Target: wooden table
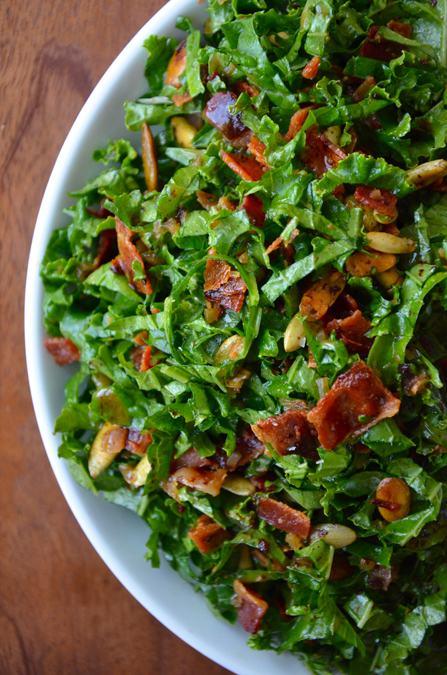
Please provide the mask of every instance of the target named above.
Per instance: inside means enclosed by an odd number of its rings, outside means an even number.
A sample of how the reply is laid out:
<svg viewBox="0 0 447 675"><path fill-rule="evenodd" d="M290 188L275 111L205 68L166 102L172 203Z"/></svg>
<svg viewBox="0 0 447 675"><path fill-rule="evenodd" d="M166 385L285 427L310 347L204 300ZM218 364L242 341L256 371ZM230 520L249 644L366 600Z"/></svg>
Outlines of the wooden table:
<svg viewBox="0 0 447 675"><path fill-rule="evenodd" d="M33 230L42 195L58 152L79 110L105 70L134 34L163 3L159 0L71 0L0 0L0 160L1 277L0 311L1 331L0 428L1 432L0 498L0 675L168 675L187 675L206 671L207 675L223 675L226 671L191 649L161 625L134 600L109 571L89 543L71 513L51 471L36 424L27 381L23 340L23 306L26 266Z"/></svg>

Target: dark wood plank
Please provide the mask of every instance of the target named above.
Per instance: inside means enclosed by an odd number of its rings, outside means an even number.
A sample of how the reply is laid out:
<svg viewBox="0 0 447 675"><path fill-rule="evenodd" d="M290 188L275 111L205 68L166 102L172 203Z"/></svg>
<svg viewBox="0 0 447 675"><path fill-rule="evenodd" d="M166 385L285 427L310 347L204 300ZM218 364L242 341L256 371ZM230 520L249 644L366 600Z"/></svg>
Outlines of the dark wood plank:
<svg viewBox="0 0 447 675"><path fill-rule="evenodd" d="M121 586L98 557L71 514L53 476L40 439L30 399L25 368L23 338L23 298L27 259L36 216L45 186L64 139L89 93L110 63L140 27L163 3L159 0L72 0L30 0L26 3L15 0L2 0L0 7L0 211L1 226L0 307L1 334L0 371L1 488L0 493L0 674L5 675L145 675L149 673L187 675L204 670L210 675L223 675L226 671L191 649L157 622Z"/></svg>

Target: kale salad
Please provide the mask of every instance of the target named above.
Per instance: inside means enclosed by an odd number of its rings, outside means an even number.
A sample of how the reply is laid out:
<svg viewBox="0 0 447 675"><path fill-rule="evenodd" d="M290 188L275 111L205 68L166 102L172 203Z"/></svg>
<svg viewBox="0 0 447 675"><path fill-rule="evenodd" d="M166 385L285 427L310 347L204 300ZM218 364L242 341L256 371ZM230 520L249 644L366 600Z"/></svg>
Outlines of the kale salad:
<svg viewBox="0 0 447 675"><path fill-rule="evenodd" d="M447 673L446 628L447 574L447 511L444 493L447 476L447 23L440 0L291 0L210 0L205 28L197 31L186 17L177 19L184 40L152 36L145 41L147 93L135 102L125 102L126 123L135 140L117 140L94 152L99 175L71 193L70 224L53 232L40 270L45 287L46 347L59 365L80 362L65 388L65 403L54 427L63 436L59 452L80 485L134 511L150 525L147 559L158 567L160 550L175 570L205 596L214 614L247 630L251 648L293 652L314 674L439 675Z"/></svg>

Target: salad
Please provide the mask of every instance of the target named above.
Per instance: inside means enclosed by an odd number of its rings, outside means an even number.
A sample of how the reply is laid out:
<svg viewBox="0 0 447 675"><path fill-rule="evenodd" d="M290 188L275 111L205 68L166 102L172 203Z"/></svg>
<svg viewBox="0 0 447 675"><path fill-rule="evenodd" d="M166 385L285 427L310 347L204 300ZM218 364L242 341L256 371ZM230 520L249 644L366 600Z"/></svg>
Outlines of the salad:
<svg viewBox="0 0 447 675"><path fill-rule="evenodd" d="M178 573L206 596L212 611L229 622L239 621L254 649L291 650L316 674L373 672L377 675L446 674L447 512L444 496L447 467L447 24L439 1L292 0L289 5L271 0L210 0L203 35L185 18L177 19L185 40L152 36L145 42L147 94L135 102L125 102L126 123L135 141L117 140L94 152L99 175L71 193L70 225L53 232L40 270L45 287L46 347L59 365L80 362L65 388L65 403L54 429L63 436L59 452L80 485L136 512L150 527L146 558L158 567L160 550Z"/></svg>

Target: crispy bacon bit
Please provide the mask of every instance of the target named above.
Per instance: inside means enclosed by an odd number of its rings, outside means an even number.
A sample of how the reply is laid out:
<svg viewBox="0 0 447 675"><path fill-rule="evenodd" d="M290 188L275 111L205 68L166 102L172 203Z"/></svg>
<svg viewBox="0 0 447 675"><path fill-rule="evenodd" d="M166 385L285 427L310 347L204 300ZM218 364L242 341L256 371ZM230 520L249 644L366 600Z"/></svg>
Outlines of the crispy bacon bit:
<svg viewBox="0 0 447 675"><path fill-rule="evenodd" d="M264 453L266 449L264 443L260 441L249 426L237 437L235 449L229 457L222 447L216 448L216 457L219 463L220 467L228 471L233 471L240 467L252 461Z"/></svg>
<svg viewBox="0 0 447 675"><path fill-rule="evenodd" d="M178 458L173 460L170 467L170 476L164 488L173 498L176 498L176 488L178 482L191 488L214 496L218 495L227 474L227 471L220 468L217 462L208 458L201 458L195 449L192 448Z"/></svg>
<svg viewBox="0 0 447 675"><path fill-rule="evenodd" d="M222 133L228 143L237 148L242 148L246 146L252 134L251 130L242 122L241 111L233 115L230 112L229 107L234 105L237 100L236 95L231 92L218 92L209 100L203 112L204 118L213 126Z"/></svg>
<svg viewBox="0 0 447 675"><path fill-rule="evenodd" d="M217 206L218 201L213 195L205 192L201 190L197 190L196 194L198 202L204 209L209 210L214 206Z"/></svg>
<svg viewBox="0 0 447 675"><path fill-rule="evenodd" d="M367 76L363 82L359 86L355 91L352 96L355 103L359 102L365 98L368 93L376 84L375 78L371 76Z"/></svg>
<svg viewBox="0 0 447 675"><path fill-rule="evenodd" d="M331 142L324 134L316 132L315 128L306 131L306 149L304 155L304 163L320 178L329 170L337 166L340 160L345 159L347 156L343 150Z"/></svg>
<svg viewBox="0 0 447 675"><path fill-rule="evenodd" d="M264 225L266 216L264 211L262 199L255 194L249 194L244 197L242 204L242 209L246 211L249 220L252 225L260 229L262 229Z"/></svg>
<svg viewBox="0 0 447 675"><path fill-rule="evenodd" d="M170 471L170 475L182 467L189 467L197 469L216 469L218 466L216 462L208 458L201 458L195 448L191 448L179 457L171 462Z"/></svg>
<svg viewBox="0 0 447 675"><path fill-rule="evenodd" d="M400 507L400 505L396 503L385 500L374 498L370 500L372 504L376 506L387 510L388 511L392 511L390 512L397 511Z"/></svg>
<svg viewBox="0 0 447 675"><path fill-rule="evenodd" d="M365 58L387 62L399 57L406 49L404 46L389 40L385 39L378 35L379 26L373 26L369 29L368 38L362 45L360 49L360 55Z"/></svg>
<svg viewBox="0 0 447 675"><path fill-rule="evenodd" d="M311 80L315 78L318 72L319 66L321 61L321 57L315 56L306 64L301 73L303 78Z"/></svg>
<svg viewBox="0 0 447 675"><path fill-rule="evenodd" d="M247 288L245 283L238 273L232 271L228 282L216 290L205 291L205 296L207 300L220 306L234 311L239 312L242 308Z"/></svg>
<svg viewBox="0 0 447 675"><path fill-rule="evenodd" d="M397 570L394 568L389 568L376 564L373 569L371 573L368 575L367 582L370 587L376 590L382 590L387 591L389 587L392 582L397 580L398 576Z"/></svg>
<svg viewBox="0 0 447 675"><path fill-rule="evenodd" d="M148 295L152 293L151 285L147 275L143 282L141 279L135 279L135 273L131 265L135 261L139 262L143 271L144 265L142 258L135 245L132 243L131 238L134 234L118 217L115 217L118 242L118 247L120 254L119 259L119 266L124 272L128 280L130 286L139 292Z"/></svg>
<svg viewBox="0 0 447 675"><path fill-rule="evenodd" d="M260 627L261 621L268 608L268 603L257 593L253 591L236 579L233 586L237 597L235 603L238 610L238 619L243 629L252 634L256 634Z"/></svg>
<svg viewBox="0 0 447 675"><path fill-rule="evenodd" d="M204 277L205 282L204 287L205 292L219 289L229 281L231 272L231 267L224 261L212 259L208 259L205 270Z"/></svg>
<svg viewBox="0 0 447 675"><path fill-rule="evenodd" d="M257 508L258 516L272 526L286 532L295 534L305 539L308 537L311 525L311 522L307 515L283 503L268 497L263 497L260 502Z"/></svg>
<svg viewBox="0 0 447 675"><path fill-rule="evenodd" d="M239 95L243 93L246 93L252 98L259 95L259 90L254 86L246 82L238 81L234 86L235 94Z"/></svg>
<svg viewBox="0 0 447 675"><path fill-rule="evenodd" d="M80 360L81 355L80 352L70 339L63 337L48 337L44 339L44 345L47 350L52 356L57 365L66 365Z"/></svg>
<svg viewBox="0 0 447 675"><path fill-rule="evenodd" d="M284 141L288 142L294 138L297 133L301 130L308 116L310 111L316 107L315 105L311 105L306 107L299 110L292 116L288 130L284 137Z"/></svg>
<svg viewBox="0 0 447 675"><path fill-rule="evenodd" d="M195 527L191 528L187 534L187 535L195 544L202 554L205 554L213 552L222 546L223 543L230 538L230 534L211 518L206 515L201 515L198 519Z"/></svg>
<svg viewBox="0 0 447 675"><path fill-rule="evenodd" d="M281 247L284 241L282 237L279 237L273 241L266 250L266 255L270 255L273 252Z"/></svg>
<svg viewBox="0 0 447 675"><path fill-rule="evenodd" d="M279 455L283 456L287 454L296 453L308 459L318 460L319 456L317 450L317 441L315 432L312 426L308 423L306 412L301 410L290 408L281 414L276 416L270 417L264 420L259 420L256 424L252 425L252 429L255 435L264 443L270 443Z"/></svg>
<svg viewBox="0 0 447 675"><path fill-rule="evenodd" d="M244 181L255 182L260 181L266 169L266 168L258 162L256 158L250 155L234 154L227 153L226 151L221 151L221 157L224 162L229 168L240 176Z"/></svg>
<svg viewBox="0 0 447 675"><path fill-rule="evenodd" d="M165 84L172 86L178 89L182 87L179 77L182 75L186 68L187 55L186 44L186 40L183 40L177 47L168 65L165 81ZM193 98L186 92L183 94L177 95L177 94L172 97L173 103L179 107Z"/></svg>
<svg viewBox="0 0 447 675"><path fill-rule="evenodd" d="M239 312L242 307L247 288L245 283L238 273L232 271L229 265L222 261L211 259L207 263L204 275L205 282L204 286L205 296L208 301L229 309Z"/></svg>
<svg viewBox="0 0 447 675"><path fill-rule="evenodd" d="M324 449L331 450L350 436L357 437L384 418L392 417L398 413L401 402L386 388L368 365L361 361L356 363L345 373L339 376L328 393L322 397L316 406L308 415L308 419L316 427L320 443ZM368 421L360 421L363 415Z"/></svg>
<svg viewBox="0 0 447 675"><path fill-rule="evenodd" d="M350 316L343 319L334 319L326 324L326 332L330 335L333 330L335 331L337 338L342 340L350 354L357 353L363 357L367 356L374 340L365 335L371 328L371 324L363 315L361 311L357 309Z"/></svg>
<svg viewBox="0 0 447 675"><path fill-rule="evenodd" d="M267 161L264 155L267 146L263 143L254 135L251 138L249 143L247 147L247 151L254 155L255 157L263 166L268 167Z"/></svg>
<svg viewBox="0 0 447 675"><path fill-rule="evenodd" d="M146 346L147 344L148 336L148 332L146 331L142 331L136 335L135 336L132 340L133 343L139 346Z"/></svg>
<svg viewBox="0 0 447 675"><path fill-rule="evenodd" d="M152 436L148 433L144 434L140 434L138 430L134 428L129 428L126 442L125 449L135 454L140 456L144 456L149 446L152 442Z"/></svg>
<svg viewBox="0 0 447 675"><path fill-rule="evenodd" d="M141 346L131 349L130 357L136 369L140 372L145 372L154 366L151 363L151 347L149 345Z"/></svg>
<svg viewBox="0 0 447 675"><path fill-rule="evenodd" d="M354 198L361 203L375 210L379 213L391 217L395 216L397 212L396 206L398 198L390 191L386 189L380 189L368 186L358 186L354 193Z"/></svg>
<svg viewBox="0 0 447 675"><path fill-rule="evenodd" d="M172 474L167 481L168 487L167 491L172 497L177 483L183 484L190 488L216 497L220 492L223 483L227 474L225 470L219 468L207 467L200 469L185 466L180 468Z"/></svg>
<svg viewBox="0 0 447 675"><path fill-rule="evenodd" d="M251 481L257 490L258 491L266 493L273 491L277 489L275 485L265 485L268 483L274 483L277 477L276 474L271 471L268 471L263 474L255 476L250 477Z"/></svg>
<svg viewBox="0 0 447 675"><path fill-rule="evenodd" d="M221 209L226 209L226 210L234 212L237 208L237 204L232 200L225 196L223 196L219 198L218 205Z"/></svg>
<svg viewBox="0 0 447 675"><path fill-rule="evenodd" d="M403 37L409 39L411 35L412 31L411 25L406 23L392 20L388 22L387 27L392 31L397 33Z"/></svg>
<svg viewBox="0 0 447 675"><path fill-rule="evenodd" d="M349 578L353 575L355 570L353 566L351 565L347 556L342 554L338 554L334 556L331 568L329 579L331 581L340 581L345 580Z"/></svg>

